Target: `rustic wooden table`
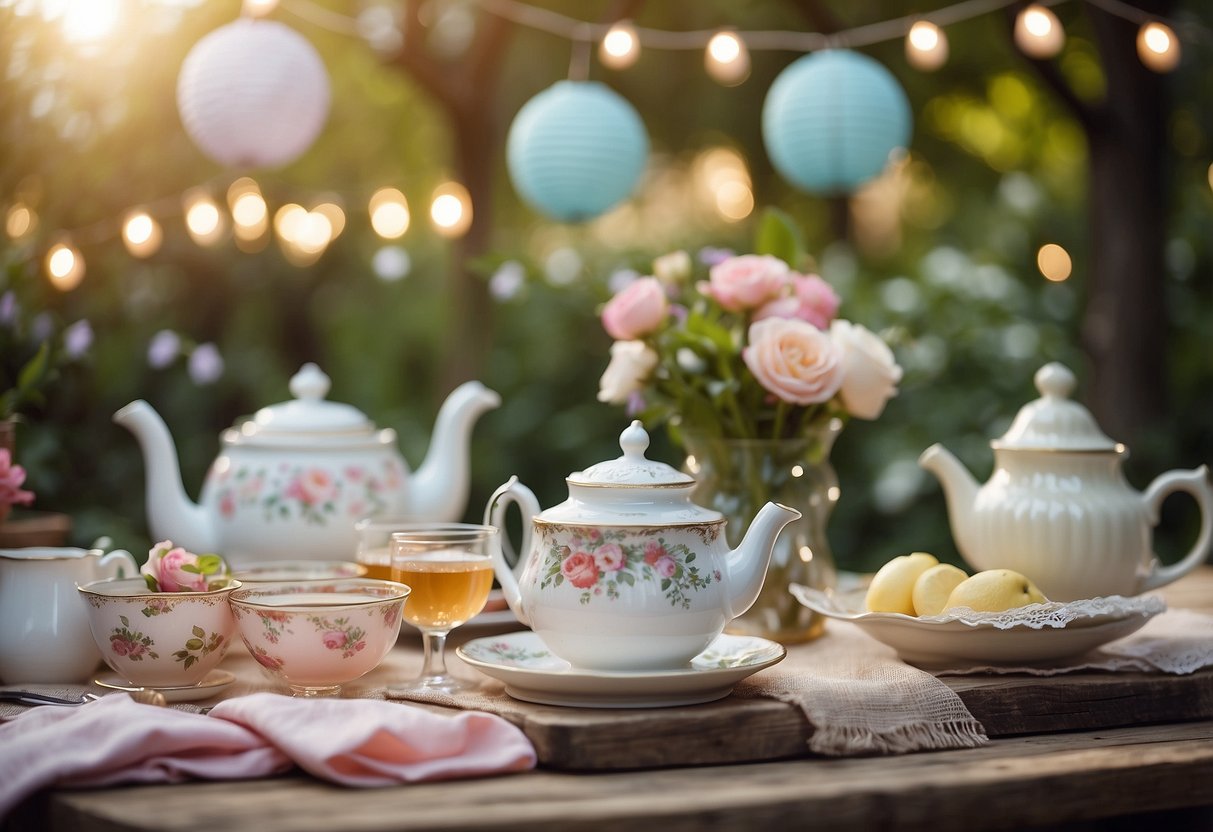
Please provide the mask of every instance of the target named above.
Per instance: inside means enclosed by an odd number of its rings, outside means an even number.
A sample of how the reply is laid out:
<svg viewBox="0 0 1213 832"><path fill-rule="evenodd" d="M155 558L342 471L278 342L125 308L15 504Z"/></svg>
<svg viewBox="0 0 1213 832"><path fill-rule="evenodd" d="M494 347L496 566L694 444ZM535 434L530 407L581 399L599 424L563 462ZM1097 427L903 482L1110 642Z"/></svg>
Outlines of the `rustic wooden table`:
<svg viewBox="0 0 1213 832"><path fill-rule="evenodd" d="M942 830L1009 829L1043 826L1069 829L1141 828L1147 823L1169 829L1213 829L1213 672L1171 678L1175 686L1157 686L1158 677L1119 682L1120 674L1087 674L1053 683L1058 698L1048 699L1039 681L1026 677L980 677L949 680L981 718L1054 729L1061 709L1077 711L1080 726L1088 712L1099 714L1096 724L1117 725L1109 713L1142 714L1158 698L1169 722L1092 730L1000 736L983 748L864 759L801 758L766 762L590 772L544 768L520 775L372 790L347 790L300 775L260 781L52 791L29 800L7 822L11 829L100 830L256 829L260 832L322 830L536 830L574 827L580 830L697 829L825 828L831 830L901 828ZM1206 567L1166 590L1169 605L1213 611L1213 567ZM715 707L714 738L683 733L688 743L706 748L728 744L739 732L722 727L720 715L741 707L726 700ZM540 708L530 715L533 719L576 711ZM609 712L626 724L628 712ZM1006 703L1017 703L1014 714L1005 714ZM965 693L996 690L985 698ZM664 741L680 741L673 731Z"/></svg>

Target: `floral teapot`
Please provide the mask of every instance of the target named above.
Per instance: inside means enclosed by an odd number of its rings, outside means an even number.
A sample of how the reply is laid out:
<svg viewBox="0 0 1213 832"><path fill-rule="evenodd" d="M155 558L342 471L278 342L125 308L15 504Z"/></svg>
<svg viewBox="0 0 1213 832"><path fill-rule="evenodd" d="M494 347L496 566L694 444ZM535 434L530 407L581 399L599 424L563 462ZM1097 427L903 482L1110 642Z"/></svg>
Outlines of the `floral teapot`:
<svg viewBox="0 0 1213 832"><path fill-rule="evenodd" d="M189 500L182 485L176 452L169 431L157 413L141 399L116 412L114 420L134 433L143 450L147 477L147 513L152 534L196 552L219 552L234 566L255 561L293 559L328 560L352 557L356 547L355 521L377 513L437 521L458 519L464 512L470 484L469 437L475 421L482 413L501 404L499 395L477 382L466 382L451 393L440 409L426 460L412 476L395 446L395 431L378 429L353 406L325 400L331 381L315 364L308 363L289 382L293 400L263 408L250 419L223 432L221 453L210 467L198 505Z"/></svg>
<svg viewBox="0 0 1213 832"><path fill-rule="evenodd" d="M939 444L924 450L918 462L940 480L945 491L952 532L962 556L977 570L1008 568L1026 575L1052 600L1067 601L1114 595L1131 596L1177 580L1204 561L1213 538L1213 491L1206 468L1163 473L1140 494L1129 486L1120 468L1127 449L1104 435L1087 410L1069 399L1076 377L1062 364L1050 363L1036 372L1035 383L1042 397L1023 407L1004 436L992 442L996 467L988 482L980 487L959 461ZM1189 492L1199 503L1202 523L1194 546L1178 563L1161 567L1150 542L1163 500L1174 491Z"/></svg>
<svg viewBox="0 0 1213 832"><path fill-rule="evenodd" d="M538 633L552 653L581 668L612 671L667 669L684 666L719 636L728 622L746 611L758 597L776 537L786 524L800 517L800 511L769 502L757 514L740 546L730 552L724 533L725 522L720 513L694 505L689 499L696 480L670 466L644 457L650 439L638 420L621 434L622 456L568 476L569 499L542 513L533 493L513 478L495 492L485 510L485 521L503 529L507 504L516 502L523 514L524 529L519 561L512 569L505 556L506 543L494 555L495 571L508 604L520 621Z"/></svg>

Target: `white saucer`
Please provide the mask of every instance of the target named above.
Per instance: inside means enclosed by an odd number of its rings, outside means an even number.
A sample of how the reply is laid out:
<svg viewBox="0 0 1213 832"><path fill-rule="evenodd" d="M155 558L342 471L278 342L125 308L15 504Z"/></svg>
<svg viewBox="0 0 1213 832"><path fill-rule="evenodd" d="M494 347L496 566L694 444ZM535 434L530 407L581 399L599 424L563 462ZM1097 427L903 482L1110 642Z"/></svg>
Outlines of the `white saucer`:
<svg viewBox="0 0 1213 832"><path fill-rule="evenodd" d="M457 648L456 653L464 661L487 675L505 681L507 694L517 699L541 704L588 708L648 708L705 703L726 697L737 682L784 659L787 650L778 643L756 637L721 635L685 667L658 671L613 672L578 669L550 653L540 637L533 632L524 631L472 640Z"/></svg>
<svg viewBox="0 0 1213 832"><path fill-rule="evenodd" d="M160 692L168 703L189 702L208 698L217 694L234 682L236 677L230 671L214 670L205 675L197 685L177 686L170 686L151 688ZM106 673L93 680L93 684L108 690L131 692L142 689L114 673Z"/></svg>
<svg viewBox="0 0 1213 832"><path fill-rule="evenodd" d="M865 611L866 586L842 592L829 592L793 585L791 592L805 606L827 617L852 622L873 638L895 649L900 657L908 663L933 666L1034 664L1072 658L1138 630L1152 617L1165 609L1163 604L1138 603L1131 611L1102 613L1073 620L1061 627L1016 625L1000 629L988 623L921 618L895 613L874 613Z"/></svg>

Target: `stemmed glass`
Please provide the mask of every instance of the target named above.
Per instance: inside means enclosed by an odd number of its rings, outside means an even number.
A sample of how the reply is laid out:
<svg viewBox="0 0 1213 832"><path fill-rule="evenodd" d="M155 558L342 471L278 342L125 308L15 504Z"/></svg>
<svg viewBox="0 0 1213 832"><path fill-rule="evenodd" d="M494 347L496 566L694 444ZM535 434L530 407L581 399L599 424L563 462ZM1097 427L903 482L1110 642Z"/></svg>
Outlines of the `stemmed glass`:
<svg viewBox="0 0 1213 832"><path fill-rule="evenodd" d="M500 545L498 528L492 526L458 523L401 524L391 536L391 579L412 587L412 591L402 616L422 632L424 647L423 667L419 676L401 685L388 688L388 695L406 696L410 693L433 691L448 693L478 687L449 675L445 663L445 642L449 632L480 613L486 604L494 578L492 552Z"/></svg>

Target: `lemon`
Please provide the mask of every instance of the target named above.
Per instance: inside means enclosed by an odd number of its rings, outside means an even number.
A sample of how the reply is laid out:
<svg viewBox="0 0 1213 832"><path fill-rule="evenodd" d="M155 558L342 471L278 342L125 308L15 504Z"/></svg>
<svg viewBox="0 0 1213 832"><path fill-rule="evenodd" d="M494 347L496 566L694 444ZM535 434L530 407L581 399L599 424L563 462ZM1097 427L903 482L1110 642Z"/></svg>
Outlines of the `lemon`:
<svg viewBox="0 0 1213 832"><path fill-rule="evenodd" d="M1035 603L1042 603L1048 600L1028 578L1016 571L1005 569L980 571L957 585L948 598L945 610L955 607L968 607L976 611L999 612Z"/></svg>
<svg viewBox="0 0 1213 832"><path fill-rule="evenodd" d="M942 563L930 567L918 577L913 587L912 598L915 614L919 616L937 616L944 610L953 589L968 578L967 573L954 565Z"/></svg>
<svg viewBox="0 0 1213 832"><path fill-rule="evenodd" d="M869 586L866 597L867 610L874 612L894 612L914 616L915 612L912 597L914 585L920 575L928 569L938 564L938 560L930 553L916 552L909 555L898 556L883 565L874 576Z"/></svg>

